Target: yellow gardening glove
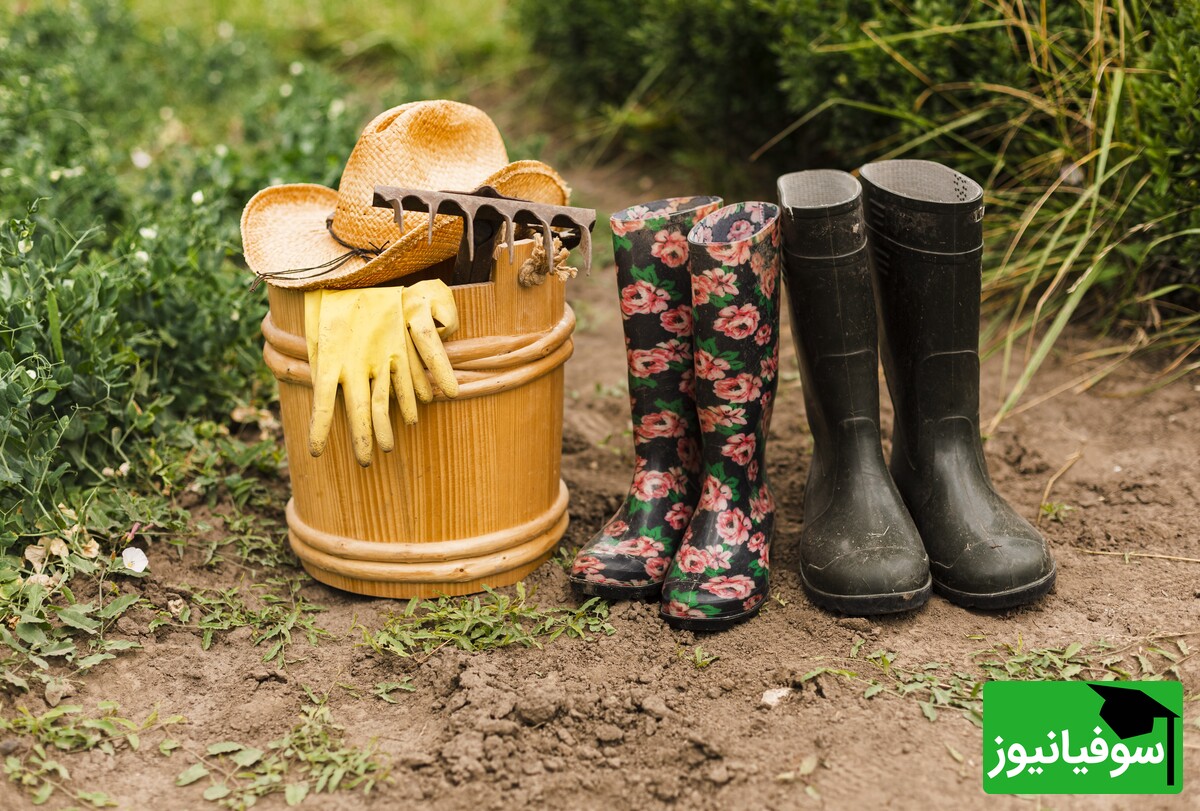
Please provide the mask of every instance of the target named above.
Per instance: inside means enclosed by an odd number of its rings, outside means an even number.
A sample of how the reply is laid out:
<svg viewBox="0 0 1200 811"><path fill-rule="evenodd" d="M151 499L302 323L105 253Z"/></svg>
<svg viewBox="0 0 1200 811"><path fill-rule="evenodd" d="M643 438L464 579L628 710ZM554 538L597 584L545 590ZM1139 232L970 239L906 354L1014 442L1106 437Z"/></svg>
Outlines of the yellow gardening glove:
<svg viewBox="0 0 1200 811"><path fill-rule="evenodd" d="M417 420L416 400L432 401L432 391L421 360L431 365L440 388L450 397L458 394L453 372L431 320L436 316L444 325L446 335L458 324L452 294L439 282L432 283L441 286L449 297L448 309L443 296L429 296L434 303L422 303L426 297L418 294L410 308L418 322L423 348L418 352L406 326L407 291L400 287L309 291L305 296L306 334L314 392L314 401L310 430L310 451L315 457L324 451L333 419L337 389L341 386L355 457L363 467L370 465L373 449L372 432L381 449L389 453L395 445L388 410L393 388L405 423L412 424ZM427 327L434 333L430 342ZM447 374L451 383L443 383Z"/></svg>
<svg viewBox="0 0 1200 811"><path fill-rule="evenodd" d="M433 395L428 378L423 374L417 374L416 370L426 368L441 391L450 399L458 395L458 383L441 341L458 329L458 314L452 291L441 280L427 280L405 288L403 296L405 320L408 326L410 367L414 369L413 381L417 397L424 402L430 401Z"/></svg>

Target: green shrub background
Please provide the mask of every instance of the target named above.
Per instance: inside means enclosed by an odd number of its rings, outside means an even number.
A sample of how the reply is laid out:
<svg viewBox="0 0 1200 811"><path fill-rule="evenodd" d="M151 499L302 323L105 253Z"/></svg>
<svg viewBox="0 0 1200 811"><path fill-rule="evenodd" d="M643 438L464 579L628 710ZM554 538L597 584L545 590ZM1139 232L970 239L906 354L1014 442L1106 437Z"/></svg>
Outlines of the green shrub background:
<svg viewBox="0 0 1200 811"><path fill-rule="evenodd" d="M559 4L543 0L512 0L520 26L583 132L603 132L600 148L643 156L645 172L665 163L689 165L720 194L773 199L776 174L819 166L853 169L868 161L899 157L933 159L952 166L984 183L990 215L985 279L985 350L1004 354L1003 382L1011 391L991 427L1016 405L1068 322L1084 318L1134 351L1163 350L1180 376L1200 369L1194 358L1200 330L1200 284L1193 259L1200 247L1200 111L1200 4L1192 0L1062 0L847 0L838 4L812 0L667 0L633 7L596 0Z"/></svg>
<svg viewBox="0 0 1200 811"><path fill-rule="evenodd" d="M133 480L152 481L166 451L160 444L189 444L189 420L227 421L232 408L269 392L261 370L257 333L264 297L247 295L247 276L230 260L241 251L237 225L241 205L254 191L282 177L334 181L359 125L355 114L312 113L311 100L338 97L345 89L329 72L312 65L293 72L235 34L206 41L171 29L159 34L140 30L129 11L116 3L88 2L63 11L53 7L0 16L6 42L0 50L0 152L4 157L0 203L7 220L0 228L0 408L0 556L20 539L64 528L59 503L81 508L112 490L101 486L124 461ZM232 123L212 131L186 130L181 120L198 106L222 105L238 111ZM238 142L229 146L230 126L238 131Z"/></svg>

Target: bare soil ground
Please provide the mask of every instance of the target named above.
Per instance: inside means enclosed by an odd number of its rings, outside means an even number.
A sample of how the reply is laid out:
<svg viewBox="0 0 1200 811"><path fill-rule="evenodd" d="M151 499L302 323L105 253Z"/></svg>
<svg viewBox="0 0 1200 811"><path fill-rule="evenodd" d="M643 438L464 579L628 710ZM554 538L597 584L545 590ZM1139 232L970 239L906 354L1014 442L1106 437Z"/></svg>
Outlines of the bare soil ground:
<svg viewBox="0 0 1200 811"><path fill-rule="evenodd" d="M445 649L421 663L371 651L352 626L377 627L403 604L345 594L311 581L302 594L327 609L317 621L333 635L314 648L298 641L285 667L266 666L245 629L219 636L206 652L197 633L170 627L147 631L153 611L137 609L119 629L144 647L100 666L81 682L75 704L117 698L128 712L182 713L189 722L169 733L192 751L229 738L261 746L293 727L307 687L328 695L332 713L356 744L376 740L391 777L369 795L346 791L309 797L306 808L663 808L1195 808L1200 787L1200 731L1190 716L1185 724L1185 794L1180 797L987 797L980 788L981 732L965 715L950 708L927 720L918 700L889 690L866 699L867 682L833 674L804 677L820 667L844 668L874 679L883 675L864 655L882 648L916 671L934 661L977 675L971 652L1011 645L1025 650L1108 643L1135 675L1143 665L1164 671L1171 663L1150 649L1180 639L1200 649L1200 563L1099 553L1143 553L1200 559L1200 395L1194 377L1135 399L1111 396L1146 384L1146 372L1131 365L1097 390L1059 395L1006 420L985 447L995 483L1026 517L1036 518L1047 484L1076 453L1079 459L1058 477L1047 500L1074 507L1058 521L1041 521L1060 566L1057 591L1033 607L995 614L963 610L938 597L914 613L869 621L829 615L807 603L794 572L810 446L792 348L788 344L768 459L780 513L772 558L774 599L755 621L721 634L674 632L659 620L655 603L615 605L611 621L616 633L587 641L562 638L541 649L515 647L473 655ZM568 365L563 470L572 494L568 548L584 542L618 504L629 482L632 461L620 325L611 270L602 266L569 284L580 321L575 357ZM160 756L157 732L139 750L65 757L73 782L109 792L127 809L212 807L199 796L204 784L175 787L187 755ZM182 554L152 548L152 574L136 586L160 609L179 587L249 587L256 574L234 564L203 568L196 548ZM550 561L527 579L540 604L578 605L562 567ZM1036 379L1031 402L1083 372L1068 360L1087 340L1079 333ZM602 179L579 184L583 202L606 212L654 193L604 184ZM407 677L417 688L390 705L371 696L371 685ZM985 414L1000 400L999 363L991 360L984 369ZM1200 693L1200 666L1186 658L1177 666L1188 697ZM0 808L30 807L14 785L1 781ZM775 707L763 705L764 690L793 688ZM719 658L701 669L693 663L695 646ZM41 698L30 694L14 702L44 712ZM282 794L263 799L258 808L285 808Z"/></svg>

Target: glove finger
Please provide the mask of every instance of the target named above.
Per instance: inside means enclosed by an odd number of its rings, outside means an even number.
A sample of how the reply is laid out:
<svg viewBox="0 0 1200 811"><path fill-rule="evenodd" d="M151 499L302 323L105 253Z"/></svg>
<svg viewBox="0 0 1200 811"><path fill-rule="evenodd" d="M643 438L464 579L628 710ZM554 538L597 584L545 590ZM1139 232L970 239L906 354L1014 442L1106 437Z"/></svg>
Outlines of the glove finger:
<svg viewBox="0 0 1200 811"><path fill-rule="evenodd" d="M305 318L305 335L308 354L308 360L313 378L315 379L317 363L320 315L323 293L322 289L304 292Z"/></svg>
<svg viewBox="0 0 1200 811"><path fill-rule="evenodd" d="M319 456L324 452L334 417L338 384L338 378L335 371L330 371L315 377L313 391L313 405L309 433L309 449L312 456Z"/></svg>
<svg viewBox="0 0 1200 811"><path fill-rule="evenodd" d="M430 314L426 311L414 315L409 321L409 333L419 355L440 389L451 399L458 395L458 384L452 367Z"/></svg>
<svg viewBox="0 0 1200 811"><path fill-rule="evenodd" d="M343 396L355 458L361 466L368 467L371 461L373 448L373 437L371 431L371 400L369 390L369 380L364 376L357 376L348 381L343 381Z"/></svg>
<svg viewBox="0 0 1200 811"><path fill-rule="evenodd" d="M389 413L390 387L389 373L378 374L372 379L371 400L372 418L376 441L383 452L391 452L394 447L394 438Z"/></svg>
<svg viewBox="0 0 1200 811"><path fill-rule="evenodd" d="M393 357L391 370L392 384L400 409L401 416L405 424L410 425L417 423L417 408L408 354L407 352L399 352Z"/></svg>
<svg viewBox="0 0 1200 811"><path fill-rule="evenodd" d="M405 338L406 352L411 373L414 391L417 399L421 402L432 402L433 396L433 390L421 358L416 349L410 335L406 331Z"/></svg>
<svg viewBox="0 0 1200 811"><path fill-rule="evenodd" d="M446 299L440 297L432 299L430 311L434 319L443 326L438 329L439 335L446 338L457 330L459 325L457 308L452 296Z"/></svg>

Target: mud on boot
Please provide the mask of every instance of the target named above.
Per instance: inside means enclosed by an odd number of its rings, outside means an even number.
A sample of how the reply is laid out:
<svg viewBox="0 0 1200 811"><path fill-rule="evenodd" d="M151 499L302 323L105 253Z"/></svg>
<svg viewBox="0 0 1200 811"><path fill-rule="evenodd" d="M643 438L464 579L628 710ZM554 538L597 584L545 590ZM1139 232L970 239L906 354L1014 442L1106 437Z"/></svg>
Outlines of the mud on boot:
<svg viewBox="0 0 1200 811"><path fill-rule="evenodd" d="M693 390L693 327L688 232L697 220L720 207L720 197L697 196L665 199L626 208L610 217L627 354L629 390L637 461L631 488L624 502L607 524L576 554L569 578L573 586L583 593L611 600L658 597L670 563L699 499L699 432Z"/></svg>
<svg viewBox="0 0 1200 811"><path fill-rule="evenodd" d="M776 506L768 483L764 460L778 367L779 261L778 207L756 202L728 206L699 221L690 232L693 313L695 322L695 397L701 432L702 472L700 500L664 585L660 614L672 627L700 631L720 630L755 616L768 594L769 552Z"/></svg>

